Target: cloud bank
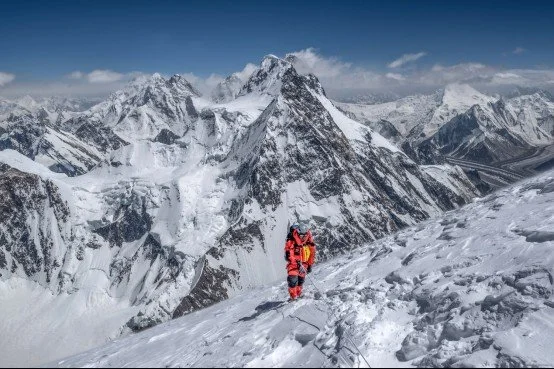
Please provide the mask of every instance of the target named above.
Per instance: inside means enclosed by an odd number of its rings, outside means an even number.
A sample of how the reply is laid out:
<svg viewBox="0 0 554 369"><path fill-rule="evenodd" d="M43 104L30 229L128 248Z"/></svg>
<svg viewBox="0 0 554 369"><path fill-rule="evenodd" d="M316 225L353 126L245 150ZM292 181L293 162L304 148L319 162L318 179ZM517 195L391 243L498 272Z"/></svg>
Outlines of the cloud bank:
<svg viewBox="0 0 554 369"><path fill-rule="evenodd" d="M393 72L385 70L377 70L357 66L334 57L325 57L312 48L288 54L294 56L293 63L300 73L313 73L319 78L323 86L331 97L340 98L366 93L393 93L403 95L419 93L428 93L441 88L450 83L467 83L486 92L503 92L513 89L514 86L543 88L550 91L554 90L554 69L512 69L473 62L460 63L451 65L435 64L429 67L416 68L411 65L409 69L398 69ZM399 68L428 54L422 52L415 54L406 54L385 66L389 68Z"/></svg>
<svg viewBox="0 0 554 369"><path fill-rule="evenodd" d="M13 74L2 72L0 72L0 86L3 86L11 82L15 79L15 75Z"/></svg>
<svg viewBox="0 0 554 369"><path fill-rule="evenodd" d="M437 63L419 67L415 62L428 54L424 52L405 54L400 58L380 67L369 68L344 61L334 56L324 56L315 49L308 48L287 54L285 58L291 61L299 72L303 74L312 73L319 78L328 95L332 98L341 99L369 93L403 95L419 93L429 93L441 88L450 83L467 83L485 92L503 92L511 90L516 86L540 88L554 92L554 69L543 68L513 69L476 62L468 62L446 65ZM0 71L0 96L13 97L29 94L35 96L105 97L114 91L122 88L132 79L146 73L136 72L125 73L108 69L100 69L87 72L77 71L70 72L58 81L50 82L27 82L15 80L15 75ZM190 82L205 96L210 96L213 90L226 76L215 73L205 78L193 73L179 73ZM256 64L248 63L245 68L233 74L245 82L256 68ZM512 52L516 54L526 51L521 48L517 48Z"/></svg>

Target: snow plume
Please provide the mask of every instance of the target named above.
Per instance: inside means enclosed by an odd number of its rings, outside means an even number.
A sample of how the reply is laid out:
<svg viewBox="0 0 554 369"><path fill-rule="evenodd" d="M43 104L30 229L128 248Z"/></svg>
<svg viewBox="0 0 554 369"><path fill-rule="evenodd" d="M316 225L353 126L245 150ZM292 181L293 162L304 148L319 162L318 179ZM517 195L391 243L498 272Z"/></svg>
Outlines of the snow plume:
<svg viewBox="0 0 554 369"><path fill-rule="evenodd" d="M15 75L13 74L2 72L0 72L0 86L3 86L11 82L15 79Z"/></svg>
<svg viewBox="0 0 554 369"><path fill-rule="evenodd" d="M397 68L401 67L406 64L417 60L423 57L428 54L425 52L418 52L420 53L410 54L405 54L403 55L399 58L388 64L389 69L390 68Z"/></svg>

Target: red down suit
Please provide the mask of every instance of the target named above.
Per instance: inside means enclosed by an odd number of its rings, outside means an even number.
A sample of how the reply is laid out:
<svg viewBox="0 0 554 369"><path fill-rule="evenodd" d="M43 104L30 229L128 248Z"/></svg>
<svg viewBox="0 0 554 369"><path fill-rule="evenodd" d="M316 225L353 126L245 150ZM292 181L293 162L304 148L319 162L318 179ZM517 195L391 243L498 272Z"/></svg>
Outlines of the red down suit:
<svg viewBox="0 0 554 369"><path fill-rule="evenodd" d="M285 258L287 262L287 269L288 275L287 279L288 283L290 298L295 299L301 295L304 281L307 272L309 273L315 261L316 247L311 232L308 230L306 234L300 235L297 229L291 229L287 237L285 245Z"/></svg>

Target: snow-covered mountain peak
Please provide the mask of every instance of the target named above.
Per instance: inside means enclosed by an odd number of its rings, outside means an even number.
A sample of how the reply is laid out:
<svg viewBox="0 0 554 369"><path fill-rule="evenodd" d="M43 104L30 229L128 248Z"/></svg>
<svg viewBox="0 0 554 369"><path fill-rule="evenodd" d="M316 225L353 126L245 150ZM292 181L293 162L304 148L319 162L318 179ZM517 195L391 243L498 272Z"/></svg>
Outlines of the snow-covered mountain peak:
<svg viewBox="0 0 554 369"><path fill-rule="evenodd" d="M277 56L273 54L266 54L262 59L262 66L267 63L271 63L275 62L284 61L284 59L280 58Z"/></svg>
<svg viewBox="0 0 554 369"><path fill-rule="evenodd" d="M479 105L483 108L486 108L497 101L495 98L481 93L467 84L454 83L446 86L443 94L441 103L434 112L430 120L422 129L423 137L429 137L436 133L443 125L455 117L466 112L474 105Z"/></svg>
<svg viewBox="0 0 554 369"><path fill-rule="evenodd" d="M182 76L178 74L174 74L167 82L168 86L175 87L183 90L187 90L191 92L194 96L196 96L200 97L202 94L187 80Z"/></svg>
<svg viewBox="0 0 554 369"><path fill-rule="evenodd" d="M65 125L73 130L78 126L75 121L92 123L108 127L116 132L120 136L129 142L139 139L150 139L156 137L162 129L167 129L180 136L186 131L188 125L199 117L199 113L193 101L200 98L200 93L183 76L175 75L168 79L157 73L151 76L142 76L134 80L124 88L112 94L106 101L93 107Z"/></svg>
<svg viewBox="0 0 554 369"><path fill-rule="evenodd" d="M165 80L163 76L160 73L156 72L157 73L153 73L151 77L152 80L159 80L163 81Z"/></svg>
<svg viewBox="0 0 554 369"><path fill-rule="evenodd" d="M452 83L446 86L444 92L442 102L444 105L448 105L451 109L466 110L470 107L477 104L482 105L486 105L489 103L495 102L497 99L482 93L467 84Z"/></svg>
<svg viewBox="0 0 554 369"><path fill-rule="evenodd" d="M25 95L15 100L16 103L25 108L32 111L33 110L37 108L38 104L35 99L28 95Z"/></svg>
<svg viewBox="0 0 554 369"><path fill-rule="evenodd" d="M244 81L239 77L238 73L234 73L227 77L217 85L211 94L212 100L217 103L223 103L231 101L236 98L240 91L244 83Z"/></svg>
<svg viewBox="0 0 554 369"><path fill-rule="evenodd" d="M255 71L252 74L246 83L241 89L239 96L252 93L275 95L279 93L281 88L281 81L283 76L290 70L294 69L291 63L285 60L279 58L274 55L266 55L263 59L259 68Z"/></svg>

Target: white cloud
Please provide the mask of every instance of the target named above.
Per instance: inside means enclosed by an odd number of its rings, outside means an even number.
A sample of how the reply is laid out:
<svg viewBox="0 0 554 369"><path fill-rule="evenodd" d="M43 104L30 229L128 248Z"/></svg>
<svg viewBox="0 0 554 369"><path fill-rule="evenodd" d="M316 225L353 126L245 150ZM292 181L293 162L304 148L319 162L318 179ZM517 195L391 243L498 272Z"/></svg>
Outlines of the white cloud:
<svg viewBox="0 0 554 369"><path fill-rule="evenodd" d="M331 57L329 58L325 58L316 53L315 49L311 48L306 49L288 54L287 57L294 62L293 63L298 72L305 74L306 73L312 73L321 78L329 78L336 77L343 74L351 68L351 64L349 63L342 62L337 58Z"/></svg>
<svg viewBox="0 0 554 369"><path fill-rule="evenodd" d="M99 73L96 71L89 73L79 71L75 71L64 76L59 81L27 81L15 82L2 89L2 95L9 98L14 98L25 95L30 95L36 97L61 96L76 97L94 97L92 98L104 97L117 90L121 89L131 80L138 77L147 75L141 72L134 72L123 74L112 72L117 74L110 79L110 73ZM79 79L79 73L81 74Z"/></svg>
<svg viewBox="0 0 554 369"><path fill-rule="evenodd" d="M367 93L391 93L398 95L433 92L450 83L467 83L483 91L496 92L516 86L545 88L554 92L554 69L511 69L474 62L454 64L450 65L436 64L430 67L407 68L391 71L386 68L374 69L355 65L335 57L322 56L313 47L287 54L286 58L292 62L299 73L304 74L311 73L316 75L331 98L339 99ZM109 70L96 70L91 72L75 71L67 75L59 81L51 82L33 82L14 80L15 76L5 73L0 73L0 85L7 85L2 88L2 95L15 97L28 94L34 96L50 96L55 95L66 96L101 97L124 87L131 79L145 74L140 72L120 73ZM213 73L205 78L192 73L180 74L207 97L225 76ZM248 63L244 69L235 73L244 82L258 66Z"/></svg>
<svg viewBox="0 0 554 369"><path fill-rule="evenodd" d="M202 95L206 95L210 93L215 87L219 82L223 81L224 77L220 75L216 74L212 74L206 78L200 77L193 73L182 73L181 75L197 89Z"/></svg>
<svg viewBox="0 0 554 369"><path fill-rule="evenodd" d="M401 74L395 73L387 73L385 76L390 79L395 79L393 80L401 81L405 80L405 76L404 78Z"/></svg>
<svg viewBox="0 0 554 369"><path fill-rule="evenodd" d="M110 70L95 70L87 75L87 78L90 83L111 83L122 80L124 77L124 75Z"/></svg>
<svg viewBox="0 0 554 369"><path fill-rule="evenodd" d="M204 95L209 96L216 86L226 78L222 75L213 73L206 78L200 77L193 73L183 73L182 76L194 86L198 91ZM233 73L245 83L250 76L258 67L256 64L248 63L241 71Z"/></svg>
<svg viewBox="0 0 554 369"><path fill-rule="evenodd" d="M512 53L518 55L516 54L521 54L527 51L527 50L521 47L516 47L512 52Z"/></svg>
<svg viewBox="0 0 554 369"><path fill-rule="evenodd" d="M13 74L2 72L0 72L0 86L3 86L11 82L15 79L15 75Z"/></svg>
<svg viewBox="0 0 554 369"><path fill-rule="evenodd" d="M509 72L499 72L494 75L491 80L491 83L498 84L515 84L519 83L523 81L523 77L515 73Z"/></svg>
<svg viewBox="0 0 554 369"><path fill-rule="evenodd" d="M471 82L489 78L496 70L493 68L480 63L462 63L454 65L444 66L436 63L430 70L420 70L412 74L410 79L419 84L428 85L435 85L439 86L455 82Z"/></svg>
<svg viewBox="0 0 554 369"><path fill-rule="evenodd" d="M552 90L552 84L546 81L554 80L554 70L522 69L517 70L498 67L475 62L461 63L450 65L436 64L429 68L414 68L398 73L394 73L355 66L350 63L341 61L337 58L322 56L313 49L307 49L298 52L290 53L296 57L291 60L300 74L312 73L316 75L329 95L334 98L341 98L359 94L389 92L397 94L429 93L441 88L450 83L468 83L477 88L492 91L499 91L515 85L529 87L545 87Z"/></svg>
<svg viewBox="0 0 554 369"><path fill-rule="evenodd" d="M67 76L67 78L72 79L77 79L75 80L82 79L84 77L84 73L83 73L80 71L75 71L71 73Z"/></svg>
<svg viewBox="0 0 554 369"><path fill-rule="evenodd" d="M235 73L242 81L246 82L253 72L259 67L254 64L250 63L248 63L242 71Z"/></svg>
<svg viewBox="0 0 554 369"><path fill-rule="evenodd" d="M399 58L388 64L389 69L390 68L398 68L410 62L416 61L421 58L428 54L425 52L418 52L420 53L410 54L405 54L403 55Z"/></svg>
<svg viewBox="0 0 554 369"><path fill-rule="evenodd" d="M319 54L312 48L307 49L287 54L287 59L291 61L299 73L304 74L312 73L317 76L325 88L331 91L335 91L361 88L365 88L379 84L385 78L378 73L359 67L355 67L350 63L343 62L334 57L325 57Z"/></svg>

